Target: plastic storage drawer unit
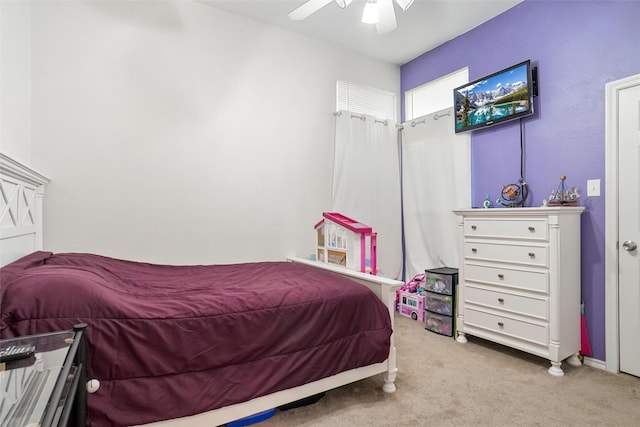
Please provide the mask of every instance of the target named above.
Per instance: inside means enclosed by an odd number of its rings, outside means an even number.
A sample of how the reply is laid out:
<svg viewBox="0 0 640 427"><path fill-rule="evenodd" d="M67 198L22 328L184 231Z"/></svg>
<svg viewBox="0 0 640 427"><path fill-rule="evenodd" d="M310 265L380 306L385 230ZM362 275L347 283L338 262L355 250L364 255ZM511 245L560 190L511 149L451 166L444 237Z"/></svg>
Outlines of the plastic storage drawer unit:
<svg viewBox="0 0 640 427"><path fill-rule="evenodd" d="M458 280L458 269L447 267L442 267L438 268L430 269L425 270L425 329L443 335L450 336L454 336L455 322L455 293Z"/></svg>

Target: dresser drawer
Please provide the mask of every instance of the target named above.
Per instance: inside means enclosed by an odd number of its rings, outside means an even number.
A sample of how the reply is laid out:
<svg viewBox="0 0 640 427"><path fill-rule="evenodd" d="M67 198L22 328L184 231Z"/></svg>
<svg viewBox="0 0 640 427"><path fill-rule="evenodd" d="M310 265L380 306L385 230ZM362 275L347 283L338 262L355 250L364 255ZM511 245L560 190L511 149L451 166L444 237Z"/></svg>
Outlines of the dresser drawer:
<svg viewBox="0 0 640 427"><path fill-rule="evenodd" d="M472 326L483 329L539 344L544 346L548 346L548 328L547 324L541 324L523 321L476 310L469 307L465 307L465 316L464 320L465 326Z"/></svg>
<svg viewBox="0 0 640 427"><path fill-rule="evenodd" d="M548 320L548 301L546 297L533 297L523 296L505 292L474 287L472 286L465 286L465 303L481 305L487 307L533 317L543 320Z"/></svg>
<svg viewBox="0 0 640 427"><path fill-rule="evenodd" d="M489 219L469 218L464 220L464 235L470 237L504 238L519 239L526 239L547 241L548 237L548 222L546 218L535 218L499 219Z"/></svg>
<svg viewBox="0 0 640 427"><path fill-rule="evenodd" d="M497 243L473 241L465 241L464 246L464 254L465 258L472 259L502 262L514 263L545 267L548 266L548 246L521 245Z"/></svg>
<svg viewBox="0 0 640 427"><path fill-rule="evenodd" d="M547 294L549 290L549 274L547 270L522 270L500 267L494 267L474 264L472 263L465 263L464 267L465 273L465 282L476 282L497 285Z"/></svg>

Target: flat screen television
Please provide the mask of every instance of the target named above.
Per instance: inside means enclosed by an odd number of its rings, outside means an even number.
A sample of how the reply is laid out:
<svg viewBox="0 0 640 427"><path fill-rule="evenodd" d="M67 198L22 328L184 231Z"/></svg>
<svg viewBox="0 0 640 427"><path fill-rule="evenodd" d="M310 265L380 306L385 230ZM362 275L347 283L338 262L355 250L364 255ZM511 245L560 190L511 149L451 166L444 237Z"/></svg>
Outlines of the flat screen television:
<svg viewBox="0 0 640 427"><path fill-rule="evenodd" d="M534 81L530 59L454 89L455 125L455 132L458 133L483 128L527 116L533 114Z"/></svg>

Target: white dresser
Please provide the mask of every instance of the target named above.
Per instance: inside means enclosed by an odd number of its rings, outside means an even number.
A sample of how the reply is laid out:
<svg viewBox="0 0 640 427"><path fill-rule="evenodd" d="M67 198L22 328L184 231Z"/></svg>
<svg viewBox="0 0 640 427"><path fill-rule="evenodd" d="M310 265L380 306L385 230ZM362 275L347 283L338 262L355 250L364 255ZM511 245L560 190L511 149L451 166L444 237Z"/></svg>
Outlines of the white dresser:
<svg viewBox="0 0 640 427"><path fill-rule="evenodd" d="M483 338L549 359L552 363L548 373L557 376L565 375L560 365L565 358L571 365L579 365L578 353L581 347L580 320L581 283L580 276L580 216L584 207L542 207L534 208L462 209L453 211L458 216L460 253L463 258L459 266L457 329L457 342L467 342L466 334Z"/></svg>

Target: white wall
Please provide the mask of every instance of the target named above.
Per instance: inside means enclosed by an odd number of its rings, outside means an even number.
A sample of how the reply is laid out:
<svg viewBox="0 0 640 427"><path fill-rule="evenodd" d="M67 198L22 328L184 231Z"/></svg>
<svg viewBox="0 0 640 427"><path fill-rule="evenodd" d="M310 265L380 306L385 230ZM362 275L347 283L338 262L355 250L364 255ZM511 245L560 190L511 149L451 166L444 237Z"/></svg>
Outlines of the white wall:
<svg viewBox="0 0 640 427"><path fill-rule="evenodd" d="M10 1L2 0L0 4L0 151L5 154L26 165L31 162L30 139L30 7L30 2Z"/></svg>
<svg viewBox="0 0 640 427"><path fill-rule="evenodd" d="M87 251L118 257L167 263L213 263L284 259L288 255L306 256L314 251L313 226L330 206L336 79L344 79L399 93L399 68L354 54L313 39L232 15L199 3L182 1L108 2L34 2L31 7L32 166L52 179L45 202L44 248L55 251Z"/></svg>

